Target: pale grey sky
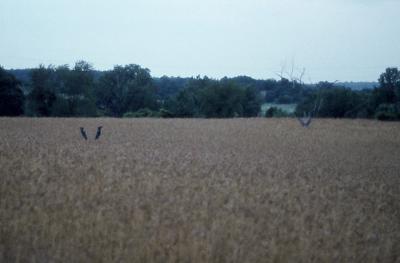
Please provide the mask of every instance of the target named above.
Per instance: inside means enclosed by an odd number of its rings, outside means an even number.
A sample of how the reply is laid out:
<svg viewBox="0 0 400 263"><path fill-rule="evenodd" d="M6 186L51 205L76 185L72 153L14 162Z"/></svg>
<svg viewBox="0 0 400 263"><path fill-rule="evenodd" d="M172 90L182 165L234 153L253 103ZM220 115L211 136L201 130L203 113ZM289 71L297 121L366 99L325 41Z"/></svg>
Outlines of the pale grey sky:
<svg viewBox="0 0 400 263"><path fill-rule="evenodd" d="M0 65L9 68L33 67L41 64L71 64L80 59L89 60L97 69L110 69L116 64L139 64L150 69L153 76L182 76L205 75L216 78L226 76L247 75L257 78L276 78L283 65L289 68L293 61L297 68L307 68L305 81L333 80L348 81L375 81L387 66L400 66L400 0L208 0L0 0Z"/></svg>

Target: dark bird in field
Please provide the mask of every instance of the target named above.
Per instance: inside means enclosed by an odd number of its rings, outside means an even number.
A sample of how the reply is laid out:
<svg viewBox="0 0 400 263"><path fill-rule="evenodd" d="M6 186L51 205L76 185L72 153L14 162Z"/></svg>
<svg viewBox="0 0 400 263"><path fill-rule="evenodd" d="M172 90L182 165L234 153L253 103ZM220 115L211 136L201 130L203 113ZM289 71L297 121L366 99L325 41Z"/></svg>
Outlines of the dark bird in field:
<svg viewBox="0 0 400 263"><path fill-rule="evenodd" d="M301 125L301 126L306 127L310 126L310 124L312 119L311 114L307 115L305 114L307 113L304 113L304 117L302 118L297 118L299 121Z"/></svg>
<svg viewBox="0 0 400 263"><path fill-rule="evenodd" d="M99 139L100 135L101 137L101 132L102 126L99 126L97 129L97 134L96 132L95 140Z"/></svg>
<svg viewBox="0 0 400 263"><path fill-rule="evenodd" d="M308 116L304 113L304 117L300 118L298 118L299 121L303 127L308 127L310 124L312 120L312 117L310 113Z"/></svg>
<svg viewBox="0 0 400 263"><path fill-rule="evenodd" d="M87 136L85 131L83 127L80 127L80 131L82 136L85 140L87 140Z"/></svg>
<svg viewBox="0 0 400 263"><path fill-rule="evenodd" d="M318 116L319 111L323 101L322 99L319 99L315 104L313 111L306 114L306 112L304 112L304 116L302 117L298 117L298 119L300 123L302 126L307 128L311 124L313 117Z"/></svg>

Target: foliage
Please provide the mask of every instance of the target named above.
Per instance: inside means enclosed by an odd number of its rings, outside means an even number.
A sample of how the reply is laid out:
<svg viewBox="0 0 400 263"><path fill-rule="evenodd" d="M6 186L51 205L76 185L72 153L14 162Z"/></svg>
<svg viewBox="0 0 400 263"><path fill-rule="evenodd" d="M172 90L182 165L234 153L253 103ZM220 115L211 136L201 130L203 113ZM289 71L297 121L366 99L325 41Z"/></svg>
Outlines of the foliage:
<svg viewBox="0 0 400 263"><path fill-rule="evenodd" d="M210 85L209 85L202 90L200 94L200 111L205 117L210 118L229 118L243 116L243 106L241 103L242 96L242 92L232 83L226 82L218 83L216 82Z"/></svg>
<svg viewBox="0 0 400 263"><path fill-rule="evenodd" d="M176 96L179 92L183 90L187 84L187 82L190 80L187 78L162 76L161 78L153 78L153 82L156 88L157 95L159 99L163 101L168 100L168 98Z"/></svg>
<svg viewBox="0 0 400 263"><path fill-rule="evenodd" d="M159 112L160 117L163 118L172 118L176 116L171 112L168 110L164 108L161 108Z"/></svg>
<svg viewBox="0 0 400 263"><path fill-rule="evenodd" d="M286 113L289 116L294 116L294 114L297 104L282 104L268 103L264 103L263 105L262 103L261 110L262 116L265 116L267 110L271 108L272 107L278 108L279 109Z"/></svg>
<svg viewBox="0 0 400 263"><path fill-rule="evenodd" d="M7 72L0 66L0 116L21 116L24 112L24 105L25 97L20 87L20 82L11 74Z"/></svg>
<svg viewBox="0 0 400 263"><path fill-rule="evenodd" d="M196 104L196 100L195 96L192 91L191 91L187 89L180 92L176 97L169 105L171 107L170 110L178 117L193 117L197 116L197 112L198 107Z"/></svg>
<svg viewBox="0 0 400 263"><path fill-rule="evenodd" d="M200 95L201 91L213 81L206 77L202 78L198 77L189 79L186 84L185 88L178 93L178 94L166 101L165 105L165 109L171 112L175 117L183 118L200 117L201 112L200 108L201 104L200 99Z"/></svg>
<svg viewBox="0 0 400 263"><path fill-rule="evenodd" d="M153 117L160 117L160 113L156 111L153 111L147 108L142 108L144 109L139 109L138 111L132 112L128 112L124 113L123 117L126 118L136 118Z"/></svg>
<svg viewBox="0 0 400 263"><path fill-rule="evenodd" d="M270 80L266 81L264 89L266 92L265 101L270 103L285 104L291 104L298 103L304 96L304 92L306 91L306 87L300 83L296 81L292 82L285 78L282 78L278 81L274 80Z"/></svg>
<svg viewBox="0 0 400 263"><path fill-rule="evenodd" d="M258 91L255 87L249 86L244 89L244 94L242 97L243 115L243 117L256 117L261 111L262 99Z"/></svg>
<svg viewBox="0 0 400 263"><path fill-rule="evenodd" d="M285 111L280 108L276 107L270 107L265 113L265 117L269 118L274 117L289 117L293 116L293 115Z"/></svg>
<svg viewBox="0 0 400 263"><path fill-rule="evenodd" d="M37 68L31 70L31 91L29 95L28 107L32 116L54 116L71 117L75 116L90 117L97 116L97 109L95 103L95 96L94 92L95 84L92 65L87 62L83 61L78 61L72 70L67 65L63 65L56 68L50 66L46 68L41 65Z"/></svg>
<svg viewBox="0 0 400 263"><path fill-rule="evenodd" d="M400 119L400 71L396 68L387 68L385 72L380 75L379 82L379 87L374 89L370 104L372 108L375 112L375 117L380 120L391 120Z"/></svg>
<svg viewBox="0 0 400 263"><path fill-rule="evenodd" d="M380 104L377 109L375 114L375 118L379 120L386 121L392 121L398 119L400 116L395 104Z"/></svg>
<svg viewBox="0 0 400 263"><path fill-rule="evenodd" d="M168 109L177 117L195 117L218 118L247 117L253 117L259 114L261 107L261 99L257 90L253 86L245 87L239 87L233 82L227 79L223 79L219 81L210 79L206 77L202 78L198 77L195 79L191 79L188 83L187 87L179 93L173 100L167 104Z"/></svg>
<svg viewBox="0 0 400 263"><path fill-rule="evenodd" d="M56 100L56 95L55 88L56 84L55 79L55 69L50 66L47 68L40 64L39 68L34 69L30 72L31 74L31 91L28 97L28 105L29 111L32 115L41 116L49 116L52 114L53 106Z"/></svg>
<svg viewBox="0 0 400 263"><path fill-rule="evenodd" d="M58 95L56 100L53 105L52 110L52 116L63 117L68 117L72 116L69 114L71 113L69 100L65 98L61 95Z"/></svg>
<svg viewBox="0 0 400 263"><path fill-rule="evenodd" d="M88 117L97 115L95 102L94 95L94 91L95 85L94 80L93 69L92 65L87 62L83 61L78 61L72 70L66 72L67 74L65 81L65 91L64 98L68 101L69 109L69 116L83 116Z"/></svg>
<svg viewBox="0 0 400 263"><path fill-rule="evenodd" d="M14 84L18 89L10 89L2 94L12 91L15 104L8 114L22 114L24 109L15 110L24 100L24 94L18 93L22 89L28 93L25 114L29 116L103 116L122 117L126 113L136 113L143 109L148 109L166 118L176 117L183 118L203 117L210 118L255 117L265 114L260 105L266 102L271 105L296 105L295 115L301 115L305 112L312 113L314 117L341 118L361 118L400 119L400 71L396 68L388 68L380 76L378 86L373 89L367 89L362 87L371 87L371 83L339 83L321 82L315 85L305 84L298 80L290 80L283 77L279 80L270 79L258 80L245 76L216 80L199 76L190 78L170 77L152 78L149 70L134 64L122 66L115 66L113 70L103 72L94 70L91 64L79 60L71 70L68 65L45 67L41 65L37 68L30 70L28 75L26 70L11 70L23 80ZM271 109L266 116L289 116L279 109ZM358 89L352 90L341 85L352 86L356 85ZM3 111L8 104L2 104ZM9 104L14 100L7 100Z"/></svg>
<svg viewBox="0 0 400 263"><path fill-rule="evenodd" d="M143 108L148 108L155 111L158 107L155 90L149 70L141 68L140 66L131 64L123 67L121 66L115 66L113 70L106 73L100 78L97 90L97 106L105 111L106 115L120 117L126 112L131 111L137 111Z"/></svg>
<svg viewBox="0 0 400 263"><path fill-rule="evenodd" d="M337 86L333 83L327 82L320 82L310 94L296 106L296 116L302 116L304 112L312 113L314 117L349 118L355 118L367 103L366 98L361 91L352 91L351 89Z"/></svg>

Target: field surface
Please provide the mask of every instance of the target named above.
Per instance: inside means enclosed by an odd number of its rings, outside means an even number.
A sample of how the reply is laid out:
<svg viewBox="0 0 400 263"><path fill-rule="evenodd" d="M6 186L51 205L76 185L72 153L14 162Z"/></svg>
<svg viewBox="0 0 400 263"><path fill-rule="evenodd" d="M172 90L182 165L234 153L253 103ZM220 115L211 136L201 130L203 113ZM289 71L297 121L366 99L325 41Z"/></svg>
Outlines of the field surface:
<svg viewBox="0 0 400 263"><path fill-rule="evenodd" d="M384 123L372 121L340 120L315 120L309 129L300 127L296 119L171 120L145 119L52 119L0 118L0 262L284 262L400 262L400 123ZM96 142L93 138L98 125L104 125L102 137ZM79 127L85 127L90 138L87 142L80 136Z"/></svg>

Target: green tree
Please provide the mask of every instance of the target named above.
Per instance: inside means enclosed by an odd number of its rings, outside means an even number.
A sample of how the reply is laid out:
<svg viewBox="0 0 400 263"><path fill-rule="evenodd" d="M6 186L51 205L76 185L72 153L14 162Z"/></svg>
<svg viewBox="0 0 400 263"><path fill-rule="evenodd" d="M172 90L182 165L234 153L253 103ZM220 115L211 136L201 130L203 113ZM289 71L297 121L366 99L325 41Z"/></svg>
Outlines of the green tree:
<svg viewBox="0 0 400 263"><path fill-rule="evenodd" d="M291 115L281 109L276 107L270 107L265 113L265 117L269 118L276 117L288 117Z"/></svg>
<svg viewBox="0 0 400 263"><path fill-rule="evenodd" d="M379 87L374 89L371 98L371 106L375 111L375 117L376 117L382 120L393 120L394 116L396 116L396 118L400 118L400 71L396 68L387 68L385 72L380 75L379 82ZM378 117L378 115L382 116L384 117ZM387 118L385 116L391 116Z"/></svg>
<svg viewBox="0 0 400 263"><path fill-rule="evenodd" d="M384 121L391 121L395 120L399 118L397 109L396 108L394 104L386 104L382 103L384 104L380 104L376 111L375 116L376 119Z"/></svg>
<svg viewBox="0 0 400 263"><path fill-rule="evenodd" d="M120 66L115 66L113 70L107 72L100 78L98 87L96 91L98 107L104 111L106 115L119 117L128 112L134 112L140 109L147 108L151 110L156 110L158 106L156 98L156 91L151 78L150 72L148 69L144 69L137 65L131 64L132 65Z"/></svg>
<svg viewBox="0 0 400 263"><path fill-rule="evenodd" d="M308 94L303 101L296 106L296 116L302 116L304 112L312 113L316 117L329 117L334 118L353 117L357 117L360 110L367 105L359 92L355 92L350 89L338 86L333 83L327 82L320 82L313 91L312 93Z"/></svg>
<svg viewBox="0 0 400 263"><path fill-rule="evenodd" d="M95 86L93 69L92 65L87 62L83 61L78 61L75 65L73 69L70 73L70 77L68 79L68 98L71 114L75 116L97 116L97 111L95 101L95 97L94 90Z"/></svg>
<svg viewBox="0 0 400 263"><path fill-rule="evenodd" d="M368 111L376 118L382 120L392 120L400 118L400 71L396 68L387 68L384 73L381 74L379 80L379 86L374 89L370 97L370 102L368 106Z"/></svg>
<svg viewBox="0 0 400 263"><path fill-rule="evenodd" d="M243 116L246 117L256 117L261 111L262 100L259 91L255 88L250 86L250 87L245 88L244 93L242 104L243 106Z"/></svg>
<svg viewBox="0 0 400 263"><path fill-rule="evenodd" d="M84 61L78 61L72 70L69 69L68 65L64 65L56 68L55 73L56 73L55 80L56 84L55 89L57 92L57 98L55 103L53 106L53 115L58 116L83 116L88 117L93 116L97 116L97 111L95 97L95 90L94 71L92 65Z"/></svg>
<svg viewBox="0 0 400 263"><path fill-rule="evenodd" d="M166 101L163 106L166 110L170 112L172 116L177 117L185 118L200 117L205 117L201 115L200 102L200 92L208 85L212 82L209 78L205 77L201 79L199 75L195 78L188 79L184 87L177 94Z"/></svg>
<svg viewBox="0 0 400 263"><path fill-rule="evenodd" d="M243 116L243 107L242 103L243 95L243 90L237 87L233 82L227 81L223 81L219 83L217 82L207 86L201 93L200 101L201 105L201 112L208 118L227 118Z"/></svg>
<svg viewBox="0 0 400 263"><path fill-rule="evenodd" d="M188 80L187 78L173 77L162 76L161 78L153 78L154 85L156 86L158 98L163 101L166 101L169 97L173 97L177 95L180 91L184 89L186 84Z"/></svg>
<svg viewBox="0 0 400 263"><path fill-rule="evenodd" d="M385 93L386 97L386 103L397 103L400 99L400 73L398 69L399 68L387 68L385 72L386 73L382 73L379 79L380 89Z"/></svg>
<svg viewBox="0 0 400 263"><path fill-rule="evenodd" d="M182 90L176 97L174 103L174 112L177 117L181 117L185 118L190 117L196 117L197 114L198 116L198 109L196 103L196 95L190 90Z"/></svg>
<svg viewBox="0 0 400 263"><path fill-rule="evenodd" d="M24 102L25 98L23 93L20 87L20 82L11 74L7 72L0 66L0 116L21 116L24 112Z"/></svg>
<svg viewBox="0 0 400 263"><path fill-rule="evenodd" d="M235 81L225 78L219 81L210 79L206 77L202 78L199 77L190 79L185 89L181 91L171 101L167 101L166 105L166 109L170 111L173 116L182 117L197 117L216 118L247 117L253 117L258 115L261 109L261 99L260 94L257 89L252 84L245 87L238 86Z"/></svg>
<svg viewBox="0 0 400 263"><path fill-rule="evenodd" d="M40 64L39 68L33 69L31 72L31 83L32 89L28 97L28 103L31 113L36 116L50 116L52 113L52 108L56 100L55 87L55 72L54 68L50 66L47 68Z"/></svg>

